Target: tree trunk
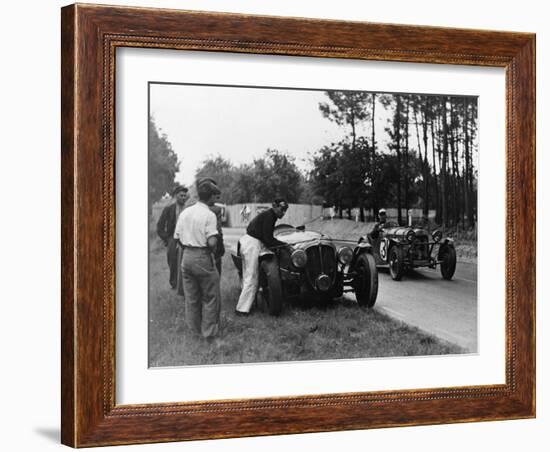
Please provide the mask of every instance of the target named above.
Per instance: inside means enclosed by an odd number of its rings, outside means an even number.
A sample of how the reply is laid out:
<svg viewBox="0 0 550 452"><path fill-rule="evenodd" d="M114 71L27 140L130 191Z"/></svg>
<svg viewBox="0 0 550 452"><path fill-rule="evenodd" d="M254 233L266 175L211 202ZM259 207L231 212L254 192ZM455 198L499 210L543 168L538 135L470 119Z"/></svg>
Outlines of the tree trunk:
<svg viewBox="0 0 550 452"><path fill-rule="evenodd" d="M376 188L378 186L377 177L376 151L375 128L375 116L376 94L372 93L372 113L371 117L372 121L371 128L371 159L370 163L371 179L371 185L373 192L371 194L372 204L372 208L376 209L378 194Z"/></svg>
<svg viewBox="0 0 550 452"><path fill-rule="evenodd" d="M457 114L455 109L456 127L453 132L455 143L455 149L453 165L454 182L455 192L455 224L458 225L460 224L460 220L461 214L463 207L463 197L461 189L461 179L459 163L459 143L458 120L456 117Z"/></svg>
<svg viewBox="0 0 550 452"><path fill-rule="evenodd" d="M414 117L417 140L418 146L419 158L421 162L423 183L423 217L427 219L428 215L428 182L429 176L427 154L427 128L426 109L427 99L423 101L421 109L421 115L423 134L424 157L422 153L422 145L420 139L418 116L417 108L414 109Z"/></svg>
<svg viewBox="0 0 550 452"><path fill-rule="evenodd" d="M355 151L356 139L356 133L355 116L353 112L353 108L352 106L351 113L351 119L350 119L352 130L352 150Z"/></svg>
<svg viewBox="0 0 550 452"><path fill-rule="evenodd" d="M407 219L408 218L409 202L409 144L409 111L410 97L407 97L405 111L405 128L404 132L405 136L404 159L404 202Z"/></svg>
<svg viewBox="0 0 550 452"><path fill-rule="evenodd" d="M477 199L474 192L473 160L474 143L473 142L474 137L473 136L476 130L477 124L477 103L471 105L471 121L472 129L469 135L470 162L469 185L470 201L470 205L469 220L472 226L474 226L477 219Z"/></svg>
<svg viewBox="0 0 550 452"><path fill-rule="evenodd" d="M423 217L427 220L429 216L429 181L430 175L428 157L428 136L427 132L428 122L428 107L429 97L424 102L423 106L422 121L423 134L424 154L423 168L424 172L423 174L424 180L424 194Z"/></svg>
<svg viewBox="0 0 550 452"><path fill-rule="evenodd" d="M401 137L401 98L398 94L396 97L396 110L394 118L395 144L398 162L397 197L398 221L399 226L402 224L401 199L401 176L402 170L400 145Z"/></svg>
<svg viewBox="0 0 550 452"><path fill-rule="evenodd" d="M468 226L473 228L473 217L471 214L469 181L470 177L470 160L469 137L469 126L468 103L465 97L463 101L464 115L463 129L464 137L464 150L465 156L464 181L464 188L465 210L468 220Z"/></svg>
<svg viewBox="0 0 550 452"><path fill-rule="evenodd" d="M443 151L443 121L442 114L440 111L440 115L438 127L438 143L437 154L439 171L440 185L440 190L441 188L443 173L442 159ZM442 211L443 199L440 192L438 208L440 212L440 225L442 222Z"/></svg>
<svg viewBox="0 0 550 452"><path fill-rule="evenodd" d="M457 181L458 177L457 166L457 143L455 131L456 117L453 99L452 97L450 100L450 112L451 126L449 130L450 136L450 143L451 159L450 164L452 177L450 189L451 193L450 201L451 212L454 226L459 224L459 214L460 194L458 191Z"/></svg>
<svg viewBox="0 0 550 452"><path fill-rule="evenodd" d="M436 106L432 104L432 117L430 121L431 130L432 150L433 177L434 183L434 189L435 199L434 206L436 210L436 217L435 221L439 224L441 223L441 218L439 206L439 187L437 175L436 154L435 132L434 127L434 117L436 117L433 110Z"/></svg>
<svg viewBox="0 0 550 452"><path fill-rule="evenodd" d="M440 172L441 174L441 192L442 222L445 228L448 226L447 198L447 158L449 146L448 128L447 115L447 98L445 97L443 101L442 117L443 125L443 149L442 164Z"/></svg>

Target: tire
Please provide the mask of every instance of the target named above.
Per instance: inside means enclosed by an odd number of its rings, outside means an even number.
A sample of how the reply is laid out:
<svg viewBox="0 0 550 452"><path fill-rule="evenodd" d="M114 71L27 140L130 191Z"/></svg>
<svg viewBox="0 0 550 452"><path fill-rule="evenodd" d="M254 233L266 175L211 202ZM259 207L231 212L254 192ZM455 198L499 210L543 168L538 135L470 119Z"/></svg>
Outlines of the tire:
<svg viewBox="0 0 550 452"><path fill-rule="evenodd" d="M355 264L356 277L354 278L353 285L355 292L355 297L360 307L372 308L376 301L378 290L378 272L374 257L368 253L361 253L358 257Z"/></svg>
<svg viewBox="0 0 550 452"><path fill-rule="evenodd" d="M260 271L264 273L265 278L261 278L259 279L265 283L262 286L262 297L265 304L270 315L276 316L280 314L282 310L283 300L282 286L280 276L278 263L277 259L271 258L272 259L263 260L260 264Z"/></svg>
<svg viewBox="0 0 550 452"><path fill-rule="evenodd" d="M395 245L390 249L388 259L390 275L394 281L401 281L404 271L403 256L403 251L399 245Z"/></svg>
<svg viewBox="0 0 550 452"><path fill-rule="evenodd" d="M456 256L456 252L453 246L444 245L439 252L439 258L441 262L440 267L440 271L443 278L447 280L451 280L454 275L456 268L456 263L457 259Z"/></svg>

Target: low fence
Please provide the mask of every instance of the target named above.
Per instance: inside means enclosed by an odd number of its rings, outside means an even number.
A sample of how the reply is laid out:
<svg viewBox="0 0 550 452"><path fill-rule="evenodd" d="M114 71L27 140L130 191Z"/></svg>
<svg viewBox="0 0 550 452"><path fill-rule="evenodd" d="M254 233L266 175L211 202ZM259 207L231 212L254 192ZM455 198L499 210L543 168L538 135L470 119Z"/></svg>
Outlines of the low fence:
<svg viewBox="0 0 550 452"><path fill-rule="evenodd" d="M246 227L253 218L262 211L271 207L271 203L244 203L225 206L225 217L224 226L229 227ZM323 210L322 206L318 206L303 204L289 204L289 208L283 218L278 223L286 223L297 226L323 216ZM156 228L156 223L164 207L174 201L170 199L166 199L153 204L151 222Z"/></svg>
<svg viewBox="0 0 550 452"><path fill-rule="evenodd" d="M271 207L270 203L250 203L246 204L236 204L226 206L226 226L231 227L246 227L253 218L261 212ZM309 205L305 204L290 204L285 216L277 223L287 223L295 226L299 226L322 216L323 212L322 206Z"/></svg>
<svg viewBox="0 0 550 452"><path fill-rule="evenodd" d="M332 217L336 219L339 218L338 210L315 205L303 204L290 204L288 210L283 218L277 223L287 223L296 226L307 223L318 218L330 219ZM224 226L231 227L246 227L253 218L262 211L271 207L270 203L244 203L226 206ZM173 201L169 198L155 203L152 207L152 214L151 223L155 227L161 212L164 207ZM350 218L347 209L343 209L343 218L358 221L360 220L359 212L359 208L352 208ZM423 219L423 214L422 209L409 209L413 222L417 222ZM389 220L396 221L398 209L394 208L386 208L387 216ZM377 215L370 209L365 209L366 221L377 221ZM428 220L434 221L436 213L433 209L428 212ZM402 208L402 215L403 221L407 221L407 210Z"/></svg>
<svg viewBox="0 0 550 452"><path fill-rule="evenodd" d="M360 221L360 213L359 208L351 208L351 216L350 216L347 209L343 209L343 218L356 221ZM323 216L325 219L334 218L339 218L339 213L337 209L328 207L323 209ZM423 213L422 209L413 208L415 209L408 209L414 223L423 219ZM396 221L398 217L398 208L386 208L386 212L388 220ZM365 209L364 212L366 221L377 221L377 213L373 212L372 209ZM428 211L428 220L434 220L436 215L436 211L432 209ZM403 221L407 221L408 216L406 209L401 209Z"/></svg>

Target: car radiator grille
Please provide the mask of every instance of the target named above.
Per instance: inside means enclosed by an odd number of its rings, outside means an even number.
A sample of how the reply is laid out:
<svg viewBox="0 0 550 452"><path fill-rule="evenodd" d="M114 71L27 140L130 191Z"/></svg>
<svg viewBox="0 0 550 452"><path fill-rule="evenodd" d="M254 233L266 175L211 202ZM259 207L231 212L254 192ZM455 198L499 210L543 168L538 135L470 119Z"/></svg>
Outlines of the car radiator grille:
<svg viewBox="0 0 550 452"><path fill-rule="evenodd" d="M314 282L319 275L323 273L327 275L333 280L336 270L336 256L332 247L325 245L319 245L317 246L312 246L306 250L307 256L307 260L306 273L311 284L315 287Z"/></svg>
<svg viewBox="0 0 550 452"><path fill-rule="evenodd" d="M421 236L416 238L411 250L413 260L424 260L428 259L428 237L424 236Z"/></svg>

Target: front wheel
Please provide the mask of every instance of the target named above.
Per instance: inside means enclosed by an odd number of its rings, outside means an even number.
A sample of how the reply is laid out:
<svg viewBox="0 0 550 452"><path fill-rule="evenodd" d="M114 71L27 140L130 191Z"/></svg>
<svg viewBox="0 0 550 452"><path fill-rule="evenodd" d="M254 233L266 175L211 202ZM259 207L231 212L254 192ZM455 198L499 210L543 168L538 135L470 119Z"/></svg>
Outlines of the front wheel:
<svg viewBox="0 0 550 452"><path fill-rule="evenodd" d="M263 274L264 278L260 278L261 283L261 293L269 314L275 316L281 313L283 302L282 286L277 259L265 259L260 264L260 270Z"/></svg>
<svg viewBox="0 0 550 452"><path fill-rule="evenodd" d="M403 252L402 248L398 245L394 245L390 250L388 259L389 263L389 268L392 279L399 282L402 278L404 270L404 263Z"/></svg>
<svg viewBox="0 0 550 452"><path fill-rule="evenodd" d="M441 274L443 278L447 280L451 280L454 275L456 268L456 261L457 261L455 248L452 246L446 245L439 251L439 258L441 262L440 267Z"/></svg>
<svg viewBox="0 0 550 452"><path fill-rule="evenodd" d="M364 253L358 256L355 266L355 271L356 275L353 281L353 285L357 302L358 302L359 306L370 308L374 306L377 297L378 289L378 273L374 257L370 254Z"/></svg>

